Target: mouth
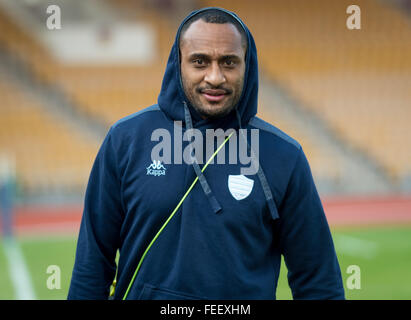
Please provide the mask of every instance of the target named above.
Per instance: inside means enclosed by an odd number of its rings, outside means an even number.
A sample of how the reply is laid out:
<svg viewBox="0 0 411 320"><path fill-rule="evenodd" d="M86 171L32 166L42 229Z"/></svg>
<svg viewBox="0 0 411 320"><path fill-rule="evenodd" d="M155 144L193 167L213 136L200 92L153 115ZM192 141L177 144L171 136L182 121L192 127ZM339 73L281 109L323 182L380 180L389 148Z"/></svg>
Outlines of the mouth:
<svg viewBox="0 0 411 320"><path fill-rule="evenodd" d="M223 100L226 96L230 94L231 93L227 90L221 89L204 89L200 91L200 92L207 101L212 102L219 102Z"/></svg>

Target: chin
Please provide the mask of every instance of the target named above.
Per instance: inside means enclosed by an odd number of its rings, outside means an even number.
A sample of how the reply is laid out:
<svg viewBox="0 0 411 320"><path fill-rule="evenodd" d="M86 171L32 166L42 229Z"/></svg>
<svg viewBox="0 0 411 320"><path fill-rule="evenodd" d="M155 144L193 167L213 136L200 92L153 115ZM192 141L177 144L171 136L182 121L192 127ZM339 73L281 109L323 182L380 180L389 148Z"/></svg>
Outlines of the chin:
<svg viewBox="0 0 411 320"><path fill-rule="evenodd" d="M201 110L201 113L202 115L207 117L213 119L221 118L227 115L231 112L233 108L229 107L231 108L219 108L218 110L214 109L210 110Z"/></svg>
<svg viewBox="0 0 411 320"><path fill-rule="evenodd" d="M200 97L196 102L192 104L195 110L202 116L211 119L215 119L223 117L227 115L233 110L233 106L225 101L222 102L224 103L218 103L214 104L209 102L210 101L204 101Z"/></svg>

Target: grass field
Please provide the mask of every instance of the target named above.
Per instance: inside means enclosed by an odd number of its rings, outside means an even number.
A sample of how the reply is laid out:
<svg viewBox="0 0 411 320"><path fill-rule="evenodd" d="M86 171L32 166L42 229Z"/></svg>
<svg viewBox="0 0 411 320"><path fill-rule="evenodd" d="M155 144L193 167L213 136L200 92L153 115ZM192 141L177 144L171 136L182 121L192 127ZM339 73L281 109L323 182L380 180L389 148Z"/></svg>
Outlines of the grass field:
<svg viewBox="0 0 411 320"><path fill-rule="evenodd" d="M401 227L381 227L369 228L333 229L333 236L341 268L347 299L411 299L411 226L403 226ZM43 236L19 237L18 241L30 276L36 299L66 299L74 260L76 235L47 237ZM0 243L0 268L2 272L0 276L0 299L16 299L4 249L4 243ZM51 289L47 288L47 280L51 275L46 272L49 265L58 265L61 272L61 289ZM347 279L352 275L347 272L347 268L351 265L359 266L361 273L361 289L347 289ZM287 284L286 269L283 263L277 291L277 299L291 299L291 294Z"/></svg>

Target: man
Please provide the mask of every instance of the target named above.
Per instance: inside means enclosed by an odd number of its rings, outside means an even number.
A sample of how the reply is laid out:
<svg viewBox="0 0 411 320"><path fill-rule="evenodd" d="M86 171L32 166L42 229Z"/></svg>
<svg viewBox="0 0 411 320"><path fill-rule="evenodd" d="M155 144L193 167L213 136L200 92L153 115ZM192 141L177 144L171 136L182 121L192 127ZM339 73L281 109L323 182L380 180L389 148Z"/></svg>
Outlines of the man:
<svg viewBox="0 0 411 320"><path fill-rule="evenodd" d="M13 207L15 188L15 166L11 156L7 154L0 154L0 221L2 221L2 234L4 238L10 238L13 236L12 223Z"/></svg>
<svg viewBox="0 0 411 320"><path fill-rule="evenodd" d="M328 225L313 180L309 166L300 145L286 134L255 116L257 111L258 73L257 55L254 41L248 29L235 14L220 8L206 8L190 14L181 24L171 51L157 104L118 121L110 130L102 145L93 167L87 189L74 269L68 297L72 299L107 299L110 286L116 273L115 252L120 251L116 279L115 299L275 299L282 254L288 267L288 278L294 299L345 299L341 274ZM203 161L191 147L191 163L178 162L179 155L175 154L171 163L151 157L157 142L149 138L155 130L160 128L169 132L173 137L164 141L175 149L187 147L190 141L175 139L179 130L186 133L196 130L206 136L207 130L222 129L225 133L232 128L235 133L224 140L229 148L217 149ZM254 155L250 164L256 171L246 176L242 173L245 165L238 162L212 163L207 166L199 166L217 154L238 155L239 150L230 151L230 141L246 144L248 153ZM258 130L258 145L249 144L247 139L251 130Z"/></svg>

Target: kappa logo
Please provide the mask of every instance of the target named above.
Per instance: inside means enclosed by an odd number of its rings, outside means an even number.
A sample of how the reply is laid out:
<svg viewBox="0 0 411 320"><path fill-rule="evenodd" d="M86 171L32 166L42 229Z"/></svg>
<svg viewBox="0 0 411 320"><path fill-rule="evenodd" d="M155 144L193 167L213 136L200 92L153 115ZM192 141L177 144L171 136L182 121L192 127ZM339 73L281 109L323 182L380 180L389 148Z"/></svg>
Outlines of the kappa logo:
<svg viewBox="0 0 411 320"><path fill-rule="evenodd" d="M167 174L166 173L166 168L162 165L160 160L153 160L153 164L152 162L146 169L147 169L147 175L159 176Z"/></svg>
<svg viewBox="0 0 411 320"><path fill-rule="evenodd" d="M244 199L249 196L253 188L254 182L254 180L248 178L243 175L229 175L228 180L228 186L229 190L232 195L236 200L240 200Z"/></svg>

